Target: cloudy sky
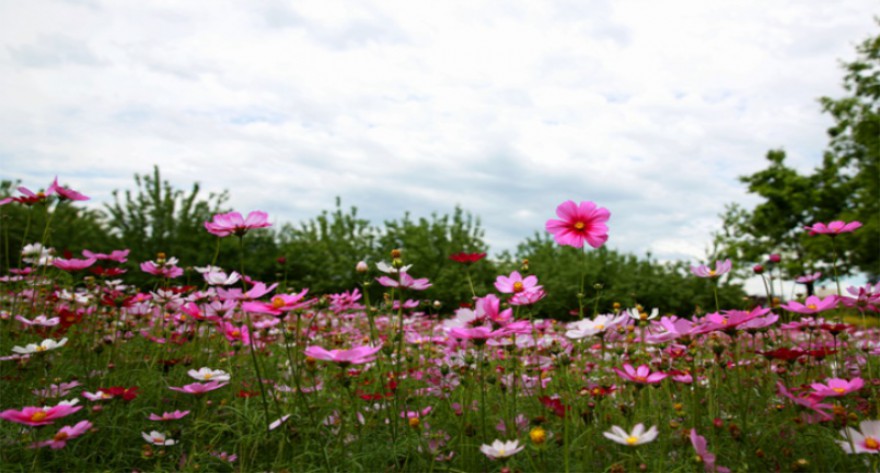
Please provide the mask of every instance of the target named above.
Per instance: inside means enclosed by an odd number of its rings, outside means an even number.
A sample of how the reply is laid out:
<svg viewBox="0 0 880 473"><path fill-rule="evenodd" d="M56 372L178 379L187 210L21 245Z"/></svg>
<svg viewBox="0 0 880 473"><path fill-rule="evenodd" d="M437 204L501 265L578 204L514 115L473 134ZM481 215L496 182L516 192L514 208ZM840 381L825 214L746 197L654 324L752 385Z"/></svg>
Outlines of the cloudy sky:
<svg viewBox="0 0 880 473"><path fill-rule="evenodd" d="M450 212L457 204L480 217L493 250L509 249L542 227L562 200L592 200L611 210L610 247L665 259L701 260L727 202L754 203L736 177L763 169L767 149L784 147L795 167L807 171L819 163L831 121L821 113L817 97L842 95L840 61L855 58L855 44L877 33L877 0L523 1L176 1L31 0L0 2L0 179L18 179L31 188L44 187L55 177L92 197L91 206L112 200L111 190L133 187L133 175L160 166L163 176L182 189L198 180L207 191L230 190L235 210L266 209L275 223L296 222L333 207L335 195L373 221Z"/></svg>

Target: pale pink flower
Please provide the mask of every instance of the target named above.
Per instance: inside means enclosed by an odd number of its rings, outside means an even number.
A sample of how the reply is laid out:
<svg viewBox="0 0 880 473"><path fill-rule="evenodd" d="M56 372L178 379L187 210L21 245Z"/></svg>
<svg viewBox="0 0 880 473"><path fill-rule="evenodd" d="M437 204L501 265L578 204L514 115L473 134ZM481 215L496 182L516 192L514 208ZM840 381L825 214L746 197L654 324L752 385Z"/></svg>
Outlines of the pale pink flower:
<svg viewBox="0 0 880 473"><path fill-rule="evenodd" d="M169 389L189 394L201 395L220 388L226 386L229 382L212 381L204 383L193 383L179 387L169 386Z"/></svg>
<svg viewBox="0 0 880 473"><path fill-rule="evenodd" d="M570 200L559 205L556 210L556 214L562 220L550 219L545 224L546 231L552 234L558 244L582 249L584 241L594 248L600 248L608 239L608 228L606 224L610 217L610 213L607 209L599 207L592 201L583 201L579 205Z"/></svg>
<svg viewBox="0 0 880 473"><path fill-rule="evenodd" d="M509 457L521 451L525 447L519 445L518 440L507 441L496 440L490 445L482 444L479 450L489 458L493 460Z"/></svg>
<svg viewBox="0 0 880 473"><path fill-rule="evenodd" d="M66 442L71 439L78 437L82 435L92 428L93 424L87 420L83 420L73 426L63 426L51 439L34 443L29 448L41 448L47 446L51 447L53 449L60 449L66 446Z"/></svg>
<svg viewBox="0 0 880 473"><path fill-rule="evenodd" d="M82 259L69 259L57 258L51 262L55 266L65 271L79 271L90 267L96 263L96 258Z"/></svg>
<svg viewBox="0 0 880 473"><path fill-rule="evenodd" d="M178 420L184 417L190 413L190 411L184 411L176 410L173 412L163 412L162 416L155 414L151 413L148 418L149 420L154 421L165 421Z"/></svg>
<svg viewBox="0 0 880 473"><path fill-rule="evenodd" d="M396 280L387 276L383 276L376 279L381 285L388 287L397 287L415 290L424 290L432 286L427 278L423 278L415 279L405 272L401 271L399 274L399 280Z"/></svg>
<svg viewBox="0 0 880 473"><path fill-rule="evenodd" d="M66 337L57 342L53 339L45 339L39 344L28 344L24 347L16 346L12 347L12 351L18 354L27 354L38 353L53 350L65 345L68 339Z"/></svg>
<svg viewBox="0 0 880 473"><path fill-rule="evenodd" d="M220 370L215 370L207 367L203 367L198 370L191 369L187 372L189 376L199 381L230 381L231 377L226 371Z"/></svg>
<svg viewBox="0 0 880 473"><path fill-rule="evenodd" d="M821 277L822 273L820 272L814 272L814 273L801 276L796 278L795 282L803 284L807 284L813 282L817 280Z"/></svg>
<svg viewBox="0 0 880 473"><path fill-rule="evenodd" d="M272 225L268 221L268 213L261 211L253 211L248 214L247 218L243 218L239 212L231 212L214 215L212 222L205 222L204 225L208 232L219 237L225 237L230 235L243 236L248 230L269 227Z"/></svg>
<svg viewBox="0 0 880 473"><path fill-rule="evenodd" d="M327 350L319 346L309 346L304 351L305 355L317 360L329 361L337 363L341 365L356 364L362 364L370 362L374 360L376 355L381 349L381 345L376 347L360 346L346 350Z"/></svg>
<svg viewBox="0 0 880 473"><path fill-rule="evenodd" d="M718 277L730 271L732 267L731 259L727 259L723 261L716 261L714 270L705 265L692 266L691 271L695 276L706 278L713 278Z"/></svg>
<svg viewBox="0 0 880 473"><path fill-rule="evenodd" d="M130 249L126 249L124 250L115 250L108 254L98 253L94 253L88 250L83 250L82 253L86 258L94 258L98 260L105 260L114 261L119 263L123 263L127 262L127 257L130 252Z"/></svg>
<svg viewBox="0 0 880 473"><path fill-rule="evenodd" d="M880 420L865 420L860 423L859 430L856 430L851 427L847 427L839 432L845 439L836 441L846 453L861 453L876 454L880 453Z"/></svg>
<svg viewBox="0 0 880 473"><path fill-rule="evenodd" d="M708 451L705 437L698 435L695 429L691 429L690 436L691 443L704 466L705 472L708 473L729 473L731 469L724 467L715 465L716 455Z"/></svg>
<svg viewBox="0 0 880 473"><path fill-rule="evenodd" d="M782 304L781 307L791 312L810 315L836 308L838 303L836 295L830 295L823 299L816 296L808 296L803 304L795 301L791 301L785 304Z"/></svg>
<svg viewBox="0 0 880 473"><path fill-rule="evenodd" d="M603 432L603 436L617 443L633 447L653 441L657 437L658 433L656 426L652 426L649 430L645 431L644 425L640 423L634 426L632 432L628 433L619 426L612 426L611 431L607 432Z"/></svg>
<svg viewBox="0 0 880 473"><path fill-rule="evenodd" d="M24 324L28 326L32 326L34 325L46 327L50 327L58 325L60 322L60 317L56 317L48 318L44 315L38 315L32 320L27 319L20 315L16 315L15 319Z"/></svg>
<svg viewBox="0 0 880 473"><path fill-rule="evenodd" d="M175 445L177 442L174 440L169 438L163 433L156 431L151 431L150 435L142 431L142 436L145 441L153 445L160 446L168 446Z"/></svg>
<svg viewBox="0 0 880 473"><path fill-rule="evenodd" d="M269 424L268 429L270 431L275 429L285 422L290 418L290 414L287 414Z"/></svg>
<svg viewBox="0 0 880 473"><path fill-rule="evenodd" d="M65 199L75 201L81 201L88 200L90 198L74 190L62 187L58 184L58 180L57 175L45 193L48 195L55 193L57 193L60 199L64 200Z"/></svg>
<svg viewBox="0 0 880 473"><path fill-rule="evenodd" d="M536 276L530 275L524 278L522 276L518 271L513 271L508 278L508 276L498 276L494 284L497 290L502 293L510 293L514 294L524 292L540 290L542 287L537 285L538 280Z"/></svg>

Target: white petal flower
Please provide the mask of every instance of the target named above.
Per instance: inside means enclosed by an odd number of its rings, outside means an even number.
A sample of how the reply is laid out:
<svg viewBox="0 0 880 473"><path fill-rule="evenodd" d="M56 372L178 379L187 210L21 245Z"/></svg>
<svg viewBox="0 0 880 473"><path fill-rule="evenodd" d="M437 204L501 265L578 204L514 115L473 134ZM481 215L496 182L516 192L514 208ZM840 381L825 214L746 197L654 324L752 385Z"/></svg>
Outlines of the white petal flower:
<svg viewBox="0 0 880 473"><path fill-rule="evenodd" d="M480 448L481 452L491 459L505 458L513 455L521 451L524 447L519 445L518 440L514 440L506 442L500 440L496 440L490 445L483 444Z"/></svg>
<svg viewBox="0 0 880 473"><path fill-rule="evenodd" d="M191 377L199 381L218 381L225 382L230 381L230 375L226 372L222 370L214 370L207 367L203 367L197 371L195 370L189 370L188 373Z"/></svg>
<svg viewBox="0 0 880 473"><path fill-rule="evenodd" d="M607 438L622 445L635 446L650 442L657 438L658 432L656 426L653 426L646 432L644 425L640 423L635 425L631 433L628 433L619 426L612 426L611 431L602 433Z"/></svg>
<svg viewBox="0 0 880 473"><path fill-rule="evenodd" d="M67 338L63 338L59 343L52 339L43 340L39 345L35 344L29 344L24 347L16 346L12 347L12 351L19 354L28 354L47 351L61 347L67 343Z"/></svg>
<svg viewBox="0 0 880 473"><path fill-rule="evenodd" d="M164 434L157 431L152 431L148 434L142 431L142 434L144 440L151 444L159 446L170 446L176 444L175 440L168 438Z"/></svg>

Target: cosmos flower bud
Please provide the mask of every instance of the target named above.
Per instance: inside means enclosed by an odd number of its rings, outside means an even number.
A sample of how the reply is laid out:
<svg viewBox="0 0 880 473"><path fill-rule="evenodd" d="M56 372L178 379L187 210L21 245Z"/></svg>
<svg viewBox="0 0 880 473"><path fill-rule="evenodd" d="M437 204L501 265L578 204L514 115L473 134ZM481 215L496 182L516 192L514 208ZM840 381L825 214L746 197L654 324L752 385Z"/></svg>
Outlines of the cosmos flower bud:
<svg viewBox="0 0 880 473"><path fill-rule="evenodd" d="M392 249L390 253L392 259L397 259L401 258L401 250L399 249Z"/></svg>
<svg viewBox="0 0 880 473"><path fill-rule="evenodd" d="M770 254L768 258L768 260L772 263L779 263L781 260L781 256L778 254Z"/></svg>
<svg viewBox="0 0 880 473"><path fill-rule="evenodd" d="M369 270L367 263L364 261L360 261L356 264L356 268L355 268L358 273L365 273Z"/></svg>
<svg viewBox="0 0 880 473"><path fill-rule="evenodd" d="M763 273L764 272L764 268L762 265L758 264L753 267L753 271L754 273L759 275Z"/></svg>

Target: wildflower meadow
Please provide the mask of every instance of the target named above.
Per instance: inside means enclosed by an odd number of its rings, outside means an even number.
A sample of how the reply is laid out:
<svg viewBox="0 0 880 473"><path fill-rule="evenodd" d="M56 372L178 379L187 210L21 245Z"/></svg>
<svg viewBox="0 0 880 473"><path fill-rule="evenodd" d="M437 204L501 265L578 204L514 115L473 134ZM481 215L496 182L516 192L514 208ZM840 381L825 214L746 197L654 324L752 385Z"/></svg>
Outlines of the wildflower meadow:
<svg viewBox="0 0 880 473"><path fill-rule="evenodd" d="M605 472L880 471L880 329L880 283L844 288L837 276L838 252L863 225L857 221L816 222L799 230L813 239L826 239L834 248L826 257L834 272L834 293L781 299L769 277L775 257L753 272L764 278L768 298L742 300L734 306L719 296L719 280L740 264L727 258L691 266L686 278L703 281L709 303L698 312L672 314L637 302L624 304L585 296L597 283L587 277L587 258L614 238L613 211L591 201L567 201L548 211L545 229L555 245L576 252L574 312L546 318L539 309L543 303L573 295L548 291L526 261L495 276L492 286L475 285L471 273L490 263L486 253L463 248L444 257L468 295L459 308L421 297L438 282L425 275L408 248L391 250L381 261L345 261L361 282L340 292L322 293L290 284L284 275L262 281L250 272L244 256L254 233L273 225L263 211L216 213L198 229L217 245L184 268L175 254L157 253L152 260L130 261L131 248L85 248L63 256L48 244L53 212L89 198L84 193L59 185L57 179L41 193L24 187L0 203L47 214L43 228L26 229L16 263L0 280L0 465L3 471L215 471Z"/></svg>

